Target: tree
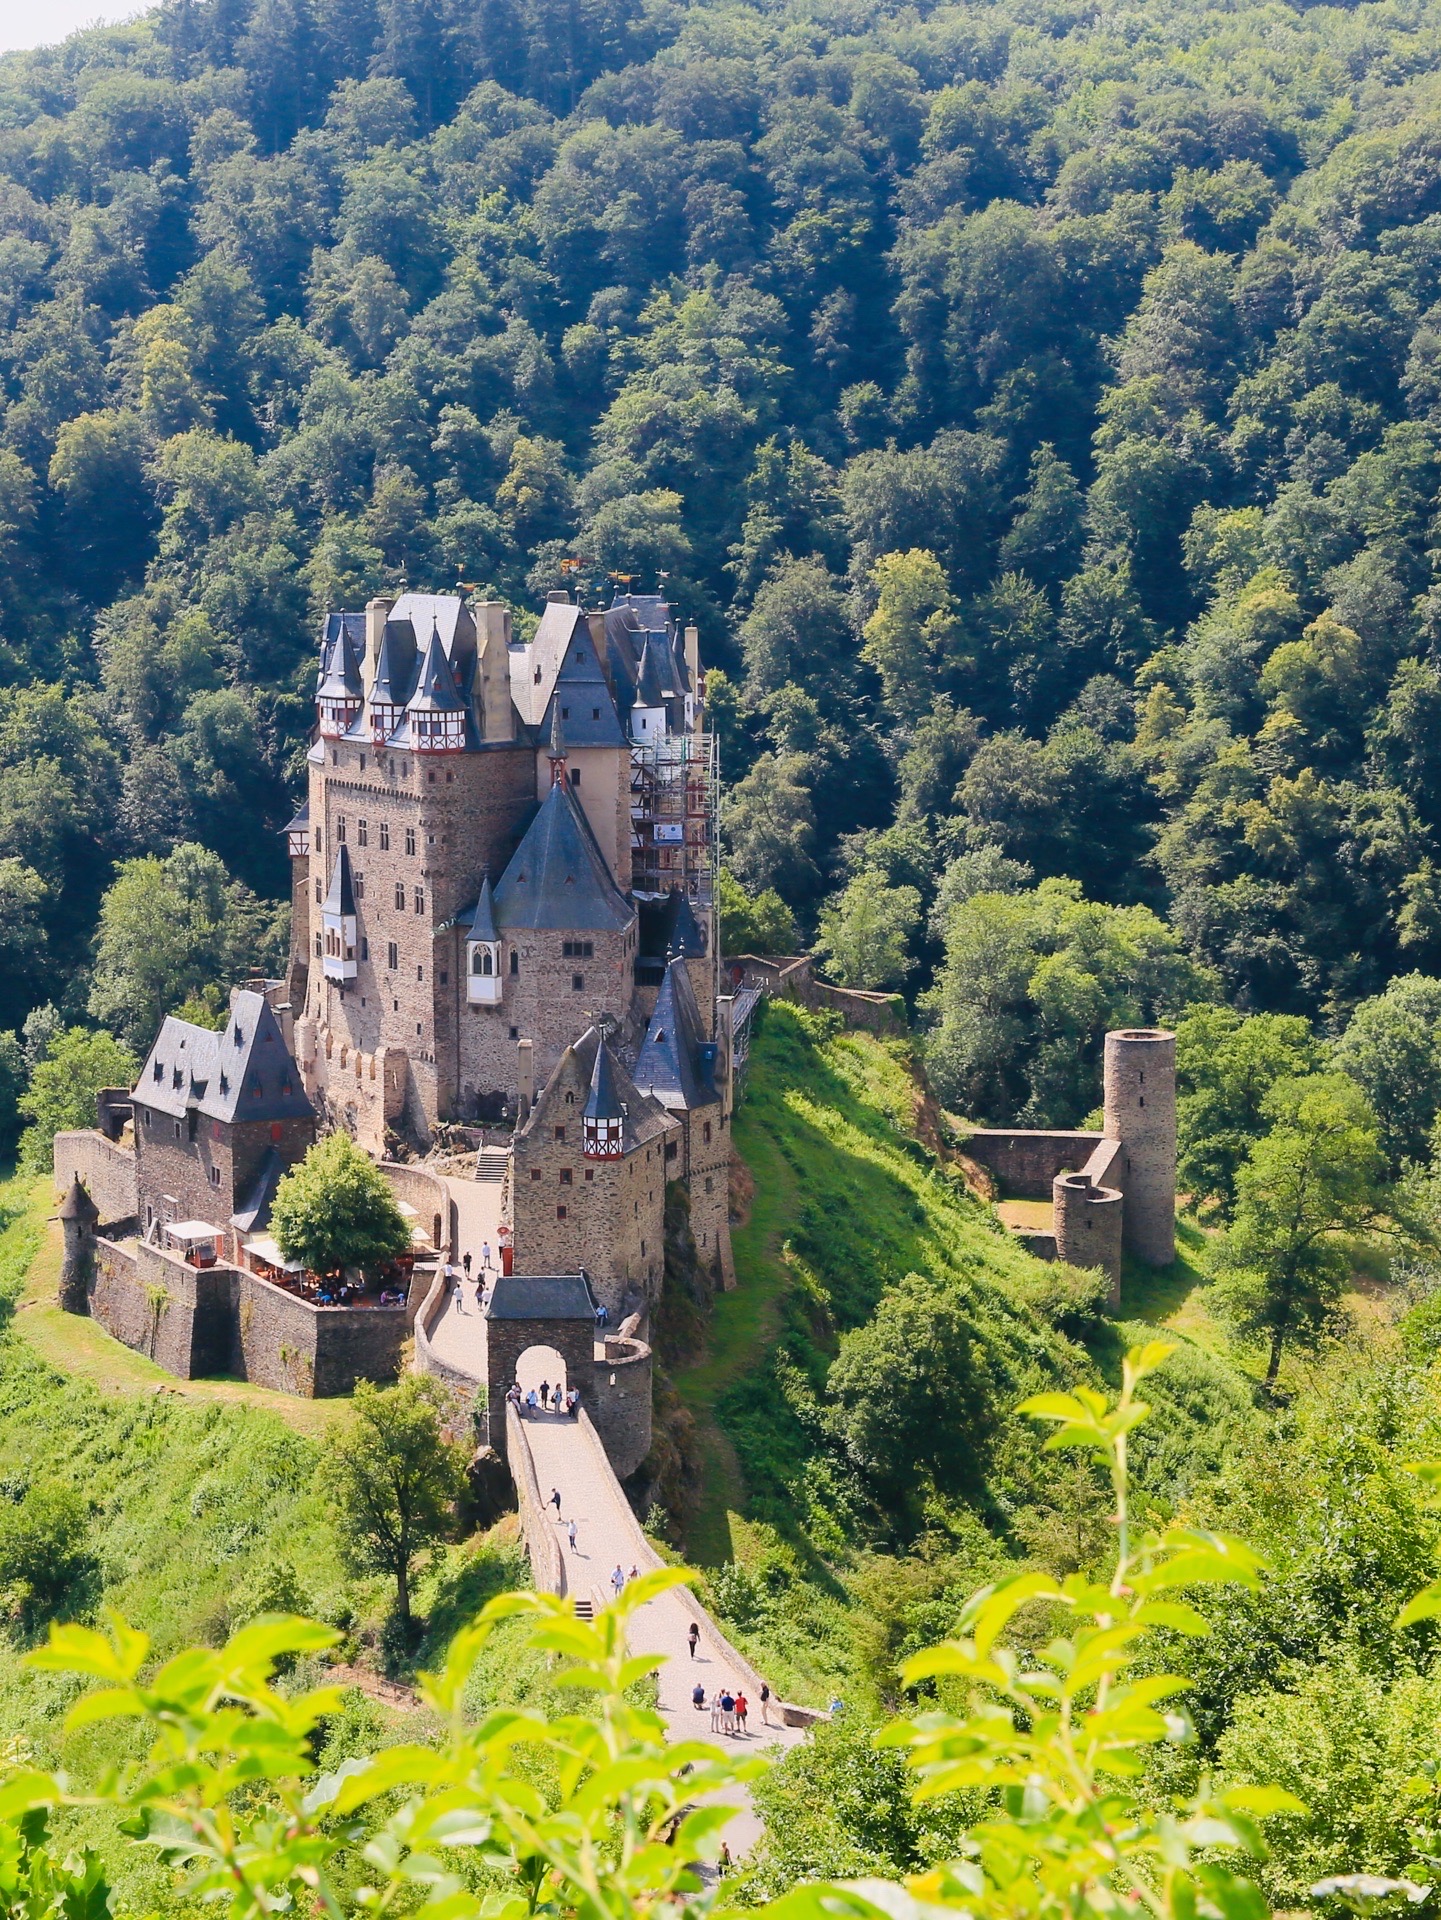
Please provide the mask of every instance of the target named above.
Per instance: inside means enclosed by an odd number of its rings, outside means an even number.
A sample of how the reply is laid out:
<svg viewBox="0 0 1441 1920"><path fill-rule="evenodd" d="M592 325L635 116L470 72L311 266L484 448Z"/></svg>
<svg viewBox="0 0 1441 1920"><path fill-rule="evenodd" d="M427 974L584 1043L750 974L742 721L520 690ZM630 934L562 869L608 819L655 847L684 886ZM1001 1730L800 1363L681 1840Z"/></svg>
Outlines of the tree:
<svg viewBox="0 0 1441 1920"><path fill-rule="evenodd" d="M724 818L725 836L733 868L743 882L761 891L773 888L793 899L803 899L814 891L819 874L811 853L815 838L815 820L810 794L800 777L805 764L800 755L782 757L768 753L761 756L743 780L732 790Z"/></svg>
<svg viewBox="0 0 1441 1920"><path fill-rule="evenodd" d="M271 1209L271 1230L286 1257L301 1260L310 1271L327 1276L350 1266L365 1270L395 1259L410 1249L411 1234L390 1186L377 1166L346 1134L338 1130L312 1145L304 1159L281 1177Z"/></svg>
<svg viewBox="0 0 1441 1920"><path fill-rule="evenodd" d="M1441 981L1415 972L1393 980L1384 992L1358 1004L1333 1053L1334 1066L1360 1085L1378 1118L1381 1142L1394 1169L1403 1159L1424 1160L1441 1101Z"/></svg>
<svg viewBox="0 0 1441 1920"><path fill-rule="evenodd" d="M396 1612L403 1629L411 1624L410 1581L416 1554L451 1530L466 1484L467 1450L445 1434L444 1419L449 1409L443 1387L431 1377L411 1373L388 1389L361 1380L354 1391L354 1442L332 1453L328 1481L337 1507L342 1543L357 1569L387 1573L396 1581Z"/></svg>
<svg viewBox="0 0 1441 1920"><path fill-rule="evenodd" d="M283 948L285 909L262 904L240 883L231 881L219 856L196 844L184 842L163 859L152 856L122 862L101 903L89 1008L94 1017L114 1025L135 1046L147 1046L165 1013L180 1000L256 968L278 964Z"/></svg>
<svg viewBox="0 0 1441 1920"><path fill-rule="evenodd" d="M921 895L914 886L893 886L885 874L872 866L857 874L821 913L817 953L829 962L828 970L841 985L869 989L898 988L917 963L908 946L921 921Z"/></svg>
<svg viewBox="0 0 1441 1920"><path fill-rule="evenodd" d="M1245 1016L1228 1007L1191 1008L1176 1025L1178 1180L1194 1201L1214 1200L1228 1213L1234 1200L1236 1176L1255 1142L1266 1132L1265 1101L1276 1083L1319 1071L1326 1051L1300 1016L1264 1014Z"/></svg>
<svg viewBox="0 0 1441 1920"><path fill-rule="evenodd" d="M1384 1205L1379 1183L1384 1166L1375 1114L1357 1085L1342 1074L1316 1074L1279 1083L1264 1100L1262 1112L1271 1129L1253 1145L1237 1176L1235 1218L1217 1252L1212 1290L1219 1308L1242 1333L1260 1335L1268 1341L1267 1388L1275 1384L1287 1340L1313 1340L1323 1330L1338 1301L1350 1269L1347 1248L1339 1236L1375 1220Z"/></svg>
<svg viewBox="0 0 1441 1920"><path fill-rule="evenodd" d="M826 1382L836 1405L833 1424L843 1447L884 1505L915 1512L925 1491L918 1477L953 1495L979 1483L984 1453L995 1424L994 1387L984 1353L962 1299L913 1272L885 1292L872 1319L844 1335Z"/></svg>
<svg viewBox="0 0 1441 1920"><path fill-rule="evenodd" d="M883 555L870 572L877 599L876 608L864 625L862 655L878 671L887 708L898 721L912 726L931 710L937 677L953 664L952 656L959 651L961 630L947 579L934 554L921 549Z"/></svg>
<svg viewBox="0 0 1441 1920"><path fill-rule="evenodd" d="M721 949L723 954L794 955L801 951L801 936L793 915L776 890L769 888L752 897L727 867L721 867L717 896Z"/></svg>
<svg viewBox="0 0 1441 1920"><path fill-rule="evenodd" d="M74 1487L56 1480L38 1480L28 1487L21 1498L0 1506L0 1586L12 1611L30 1619L53 1608L87 1563L88 1506Z"/></svg>
<svg viewBox="0 0 1441 1920"><path fill-rule="evenodd" d="M73 1026L53 1040L47 1053L34 1068L28 1087L18 1102L19 1112L31 1122L21 1139L22 1162L29 1169L37 1171L51 1166L53 1137L58 1131L92 1128L96 1125L96 1096L103 1087L132 1087L139 1068L134 1055L111 1034Z"/></svg>

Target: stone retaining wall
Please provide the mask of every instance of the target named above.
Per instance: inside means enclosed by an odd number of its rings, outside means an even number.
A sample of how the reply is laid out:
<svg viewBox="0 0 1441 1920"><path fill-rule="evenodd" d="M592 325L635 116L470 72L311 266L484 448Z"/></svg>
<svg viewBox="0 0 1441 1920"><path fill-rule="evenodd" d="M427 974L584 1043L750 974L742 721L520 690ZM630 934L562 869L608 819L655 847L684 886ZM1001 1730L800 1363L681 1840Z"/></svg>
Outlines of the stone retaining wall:
<svg viewBox="0 0 1441 1920"><path fill-rule="evenodd" d="M587 1404L617 1478L625 1481L641 1464L650 1452L652 1433L652 1351L649 1345L637 1339L607 1336L604 1345L605 1361L594 1361L595 1389Z"/></svg>
<svg viewBox="0 0 1441 1920"><path fill-rule="evenodd" d="M506 1455L516 1490L521 1526L531 1563L533 1583L537 1591L564 1595L567 1589L564 1562L555 1530L541 1497L528 1437L524 1423L514 1405L507 1401L505 1405Z"/></svg>
<svg viewBox="0 0 1441 1920"><path fill-rule="evenodd" d="M424 1167L382 1160L380 1166L396 1198L415 1208L418 1218L415 1224L433 1237L433 1242L443 1257L453 1257L454 1248L453 1205L447 1185L441 1177Z"/></svg>
<svg viewBox="0 0 1441 1920"><path fill-rule="evenodd" d="M788 999L811 1008L827 1007L839 1012L848 1026L861 1028L887 1038L907 1031L904 1001L897 995L842 988L815 977L812 956L779 957L744 955L727 956L724 964L735 984L760 988L771 997Z"/></svg>
<svg viewBox="0 0 1441 1920"><path fill-rule="evenodd" d="M88 1297L90 1314L111 1336L180 1379L228 1374L274 1390L311 1398L349 1394L359 1378L383 1381L396 1378L407 1330L406 1308L321 1308L252 1274L230 1266L197 1268L160 1248L97 1236Z"/></svg>
<svg viewBox="0 0 1441 1920"><path fill-rule="evenodd" d="M962 1151L994 1175L1005 1197L1051 1199L1054 1179L1063 1171L1082 1171L1104 1137L1098 1132L1072 1130L974 1129L961 1144Z"/></svg>
<svg viewBox="0 0 1441 1920"><path fill-rule="evenodd" d="M133 1149L116 1143L94 1128L57 1133L54 1139L54 1175L57 1192L66 1193L77 1175L89 1192L103 1225L114 1225L136 1219L138 1210L136 1159Z"/></svg>

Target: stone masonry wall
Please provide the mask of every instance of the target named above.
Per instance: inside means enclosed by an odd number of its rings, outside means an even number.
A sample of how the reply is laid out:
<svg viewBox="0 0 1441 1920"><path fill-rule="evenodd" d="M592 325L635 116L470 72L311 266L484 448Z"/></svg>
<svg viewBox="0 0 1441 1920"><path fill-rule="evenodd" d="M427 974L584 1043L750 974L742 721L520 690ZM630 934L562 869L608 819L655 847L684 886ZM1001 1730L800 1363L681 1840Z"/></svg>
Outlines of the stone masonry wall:
<svg viewBox="0 0 1441 1920"><path fill-rule="evenodd" d="M263 1159L273 1144L288 1163L302 1158L314 1135L314 1126L308 1119L229 1124L195 1114L193 1134L189 1119L178 1121L137 1099L135 1113L137 1148L137 1215L143 1233L155 1218L167 1221L199 1219L215 1226L222 1237L222 1249L237 1257L239 1249L229 1225L230 1217L247 1199Z"/></svg>
<svg viewBox="0 0 1441 1920"><path fill-rule="evenodd" d="M652 1434L652 1350L645 1342L629 1338L607 1337L604 1343L604 1359L594 1361L595 1389L587 1407L618 1479L625 1480L642 1464L650 1450Z"/></svg>
<svg viewBox="0 0 1441 1920"><path fill-rule="evenodd" d="M454 1210L449 1191L443 1179L423 1166L383 1161L380 1166L397 1200L414 1207L418 1216L415 1225L423 1229L442 1255L454 1255Z"/></svg>
<svg viewBox="0 0 1441 1920"><path fill-rule="evenodd" d="M175 1377L188 1378L224 1371L229 1310L229 1268L197 1269L158 1248L97 1238L89 1292L89 1314L112 1336L131 1349L144 1354Z"/></svg>
<svg viewBox="0 0 1441 1920"><path fill-rule="evenodd" d="M1006 1129L975 1129L962 1142L962 1152L993 1173L1004 1193L1014 1197L1051 1199L1053 1181L1060 1171L1081 1171L1102 1139L1102 1134L1081 1131Z"/></svg>
<svg viewBox="0 0 1441 1920"><path fill-rule="evenodd" d="M95 1129L60 1132L54 1140L54 1172L56 1189L61 1193L67 1192L73 1178L78 1176L89 1192L102 1224L112 1224L135 1219L138 1207L136 1161L132 1148L112 1142Z"/></svg>

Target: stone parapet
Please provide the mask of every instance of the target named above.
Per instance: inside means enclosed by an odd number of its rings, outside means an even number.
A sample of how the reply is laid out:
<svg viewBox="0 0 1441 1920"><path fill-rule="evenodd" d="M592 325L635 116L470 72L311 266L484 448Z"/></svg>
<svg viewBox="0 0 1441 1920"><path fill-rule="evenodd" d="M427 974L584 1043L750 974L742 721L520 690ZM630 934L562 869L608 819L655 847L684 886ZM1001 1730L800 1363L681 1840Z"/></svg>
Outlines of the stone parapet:
<svg viewBox="0 0 1441 1920"><path fill-rule="evenodd" d="M537 1591L564 1596L567 1590L564 1563L554 1525L542 1500L530 1446L524 1423L513 1404L506 1401L505 1450L516 1492L521 1526L531 1563L533 1583Z"/></svg>
<svg viewBox="0 0 1441 1920"><path fill-rule="evenodd" d="M961 1150L993 1175L1008 1198L1051 1198L1053 1181L1060 1172L1082 1170L1105 1137L1100 1133L1076 1130L998 1129L975 1128L967 1134Z"/></svg>
<svg viewBox="0 0 1441 1920"><path fill-rule="evenodd" d="M111 1139L95 1128L56 1133L54 1140L53 1159L56 1189L62 1193L67 1191L76 1176L89 1192L103 1226L135 1221L138 1211L137 1166L134 1149Z"/></svg>

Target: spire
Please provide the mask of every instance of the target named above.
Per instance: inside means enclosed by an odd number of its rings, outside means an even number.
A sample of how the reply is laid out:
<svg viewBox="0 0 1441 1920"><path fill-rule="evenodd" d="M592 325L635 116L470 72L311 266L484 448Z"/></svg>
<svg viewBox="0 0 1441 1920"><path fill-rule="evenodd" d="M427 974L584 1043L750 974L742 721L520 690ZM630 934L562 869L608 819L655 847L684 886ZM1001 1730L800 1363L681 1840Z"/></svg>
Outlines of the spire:
<svg viewBox="0 0 1441 1920"><path fill-rule="evenodd" d="M338 848L329 889L322 907L322 912L327 915L355 917L356 911L353 882L348 846L343 842Z"/></svg>
<svg viewBox="0 0 1441 1920"><path fill-rule="evenodd" d="M566 756L559 700L553 700L549 751L552 785L564 783L566 779Z"/></svg>
<svg viewBox="0 0 1441 1920"><path fill-rule="evenodd" d="M473 942L486 942L495 943L499 939L494 916L494 897L488 870L484 875L468 938Z"/></svg>
<svg viewBox="0 0 1441 1920"><path fill-rule="evenodd" d="M99 1213L85 1186L77 1174L72 1177L72 1183L57 1217L62 1221L77 1220L92 1228L99 1218Z"/></svg>
<svg viewBox="0 0 1441 1920"><path fill-rule="evenodd" d="M464 703L460 697L438 630L438 623L433 620L432 635L427 643L415 691L406 706L409 712L455 713L464 711Z"/></svg>
<svg viewBox="0 0 1441 1920"><path fill-rule="evenodd" d="M362 679L360 665L350 638L348 626L343 620L323 668L322 677L316 696L318 700L358 706L363 697Z"/></svg>

